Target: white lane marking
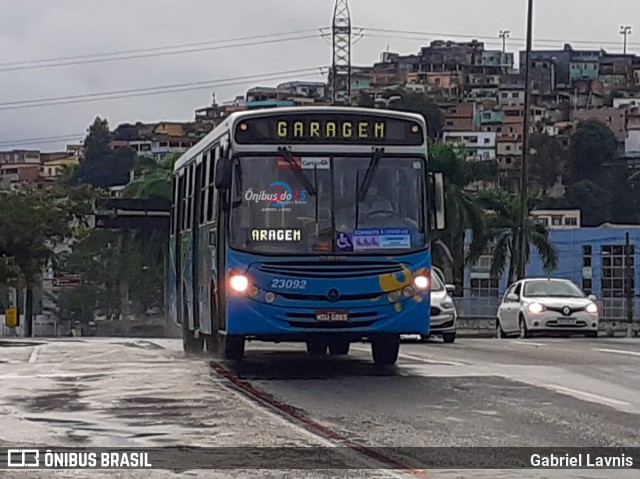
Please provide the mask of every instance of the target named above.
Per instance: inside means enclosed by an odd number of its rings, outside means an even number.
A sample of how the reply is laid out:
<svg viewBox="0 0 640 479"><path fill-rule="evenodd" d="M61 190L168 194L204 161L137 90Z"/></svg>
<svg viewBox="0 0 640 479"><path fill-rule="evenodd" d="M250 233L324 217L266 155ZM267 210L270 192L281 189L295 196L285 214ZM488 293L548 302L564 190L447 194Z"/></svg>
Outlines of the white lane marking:
<svg viewBox="0 0 640 479"><path fill-rule="evenodd" d="M41 346L35 346L32 350L29 358L28 363L31 364L35 363L37 359L39 348Z"/></svg>
<svg viewBox="0 0 640 479"><path fill-rule="evenodd" d="M513 344L518 344L532 346L547 346L547 344L543 343L538 343L526 341L520 341L514 340L510 342Z"/></svg>
<svg viewBox="0 0 640 479"><path fill-rule="evenodd" d="M466 364L452 361L446 361L431 359L411 354L404 353L400 353L398 357L411 359L423 362L429 364L447 365L456 366L464 366Z"/></svg>
<svg viewBox="0 0 640 479"><path fill-rule="evenodd" d="M629 351L625 350L608 349L600 348L593 348L594 351L617 354L636 356L640 357L640 352Z"/></svg>
<svg viewBox="0 0 640 479"><path fill-rule="evenodd" d="M271 406L263 404L261 400L259 404L254 400L248 397L242 392L228 385L227 380L219 375L217 372L213 371L217 379L223 379L222 383L216 381L216 384L234 395L243 402L253 409L258 411L268 416L287 427L289 427L307 437L318 442L324 446L334 448L338 448L339 453L346 456L348 452L341 452L343 448L341 444L337 444L305 428L275 412ZM386 469L378 469L380 472L396 479L405 479L414 477L407 473L402 473ZM362 464L370 467L379 465L381 463L373 459L362 455L359 459ZM214 378L210 375L202 376L211 380Z"/></svg>
<svg viewBox="0 0 640 479"><path fill-rule="evenodd" d="M549 389L581 399L591 402L599 403L610 406L616 407L616 406L620 407L629 406L630 403L590 393L561 386L549 384L543 384L542 386Z"/></svg>

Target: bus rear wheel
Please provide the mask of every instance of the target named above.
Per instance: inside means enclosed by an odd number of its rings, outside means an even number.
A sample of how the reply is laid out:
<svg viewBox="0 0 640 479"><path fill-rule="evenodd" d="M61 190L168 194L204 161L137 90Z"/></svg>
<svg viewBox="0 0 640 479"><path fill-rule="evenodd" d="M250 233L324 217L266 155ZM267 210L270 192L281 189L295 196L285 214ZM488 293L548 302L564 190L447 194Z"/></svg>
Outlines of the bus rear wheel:
<svg viewBox="0 0 640 479"><path fill-rule="evenodd" d="M331 355L346 355L349 353L350 345L349 341L339 340L333 340L329 342L328 348Z"/></svg>
<svg viewBox="0 0 640 479"><path fill-rule="evenodd" d="M372 339L372 352L374 363L378 366L390 366L394 365L398 358L400 343L400 338L396 335L389 335Z"/></svg>
<svg viewBox="0 0 640 479"><path fill-rule="evenodd" d="M204 339L202 335L196 339L195 332L189 329L187 314L183 315L181 327L182 328L183 350L188 355L197 355L203 353L204 343Z"/></svg>

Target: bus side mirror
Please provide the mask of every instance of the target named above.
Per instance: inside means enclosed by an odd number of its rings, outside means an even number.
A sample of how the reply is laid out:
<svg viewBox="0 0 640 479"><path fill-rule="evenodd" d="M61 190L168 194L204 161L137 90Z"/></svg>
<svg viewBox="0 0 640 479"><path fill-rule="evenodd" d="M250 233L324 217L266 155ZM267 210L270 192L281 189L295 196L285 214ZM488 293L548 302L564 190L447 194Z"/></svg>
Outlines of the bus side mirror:
<svg viewBox="0 0 640 479"><path fill-rule="evenodd" d="M433 223L432 227L436 230L444 230L446 227L445 211L444 180L443 173L439 172L429 172L430 191L430 209L432 212Z"/></svg>
<svg viewBox="0 0 640 479"><path fill-rule="evenodd" d="M232 162L227 158L220 158L216 165L215 178L215 186L217 189L225 191L231 189Z"/></svg>

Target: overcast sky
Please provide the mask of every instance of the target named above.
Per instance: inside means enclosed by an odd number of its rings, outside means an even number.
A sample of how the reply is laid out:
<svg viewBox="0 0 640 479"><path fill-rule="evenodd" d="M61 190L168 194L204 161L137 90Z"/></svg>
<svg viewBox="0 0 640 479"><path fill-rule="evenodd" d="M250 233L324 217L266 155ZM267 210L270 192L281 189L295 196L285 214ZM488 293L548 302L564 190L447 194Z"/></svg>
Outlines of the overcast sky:
<svg viewBox="0 0 640 479"><path fill-rule="evenodd" d="M80 140L88 126L97 115L107 118L112 127L124 122L169 120L192 121L194 109L209 105L214 90L219 101L230 99L254 85L274 86L284 80L251 80L240 84L164 94L20 109L5 104L14 102L217 80L327 66L331 61L330 37L321 38L318 29L330 27L335 0L0 0L0 150L17 148L16 140L74 135ZM353 64L367 65L378 59L381 51L388 49L404 54L417 52L421 46L436 38L467 40L470 35L486 41L489 48L499 48L498 32L502 29L511 30L508 50L517 51L524 46L526 0L350 0L352 25L366 29L353 46ZM534 47L561 47L564 41L582 41L591 43L574 43L574 47L602 47L611 51L622 51L620 26L640 17L638 0L535 0ZM315 28L317 36L279 43L268 43L264 39L243 41L252 45L220 49L225 43L200 45L208 50L164 56L151 56L126 60L18 70L29 61L236 39L259 35L278 34ZM19 145L48 151L64 149L67 140ZM629 52L640 52L640 29L629 36ZM425 34L387 34L369 31L365 28L398 30ZM310 76L290 75L290 79L323 79L318 74ZM315 32L304 32L295 35L308 36ZM372 35L390 35L383 38Z"/></svg>

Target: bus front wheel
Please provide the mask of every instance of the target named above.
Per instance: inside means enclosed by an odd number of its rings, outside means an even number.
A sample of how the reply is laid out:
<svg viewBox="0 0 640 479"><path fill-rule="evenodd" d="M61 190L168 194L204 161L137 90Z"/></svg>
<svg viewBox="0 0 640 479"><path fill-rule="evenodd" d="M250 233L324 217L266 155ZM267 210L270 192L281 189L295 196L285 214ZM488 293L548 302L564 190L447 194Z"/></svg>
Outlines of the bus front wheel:
<svg viewBox="0 0 640 479"><path fill-rule="evenodd" d="M243 358L245 349L245 339L243 336L227 335L221 337L222 355L223 359L239 361Z"/></svg>
<svg viewBox="0 0 640 479"><path fill-rule="evenodd" d="M316 356L326 355L328 345L326 341L322 340L309 340L306 342L307 350L308 354Z"/></svg>
<svg viewBox="0 0 640 479"><path fill-rule="evenodd" d="M328 345L330 354L333 355L348 355L350 347L350 342L342 340L331 340Z"/></svg>
<svg viewBox="0 0 640 479"><path fill-rule="evenodd" d="M399 336L393 335L385 336L372 339L372 351L374 363L379 366L389 366L394 365L397 360L399 352L400 342Z"/></svg>

